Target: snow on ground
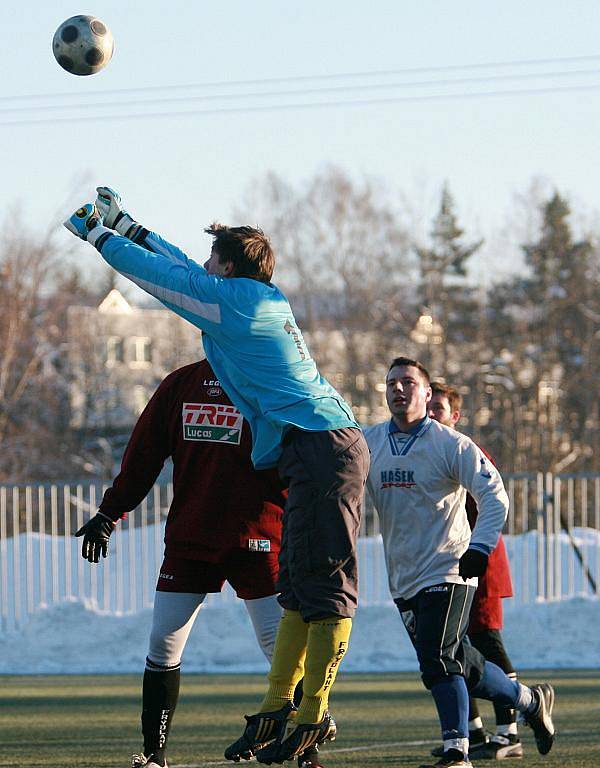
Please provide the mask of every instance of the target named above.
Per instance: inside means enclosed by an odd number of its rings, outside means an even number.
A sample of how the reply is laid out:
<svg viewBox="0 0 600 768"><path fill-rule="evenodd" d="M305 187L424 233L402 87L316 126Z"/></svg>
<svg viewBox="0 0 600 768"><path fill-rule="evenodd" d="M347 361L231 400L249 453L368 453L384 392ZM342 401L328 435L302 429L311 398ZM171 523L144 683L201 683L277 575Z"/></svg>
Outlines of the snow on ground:
<svg viewBox="0 0 600 768"><path fill-rule="evenodd" d="M0 541L0 674L140 672L146 654L156 573L162 554L162 528L155 525L139 529L118 531L109 559L94 568L80 558L78 539L31 534ZM521 536L506 536L516 597L505 601L505 643L516 668L567 667L600 667L600 599L591 597L592 589L574 549L576 545L592 578L600 583L600 531L576 528L571 539L565 534L544 537L533 530ZM381 537L359 539L360 604L344 669L348 671L386 671L417 670L416 661L398 613L389 596ZM221 596L210 596L197 621L184 656L184 669L196 672L262 672L268 667L258 648L244 606L228 588ZM544 603L538 596L551 596L555 599Z"/></svg>
<svg viewBox="0 0 600 768"><path fill-rule="evenodd" d="M140 673L143 667L152 613L147 609L133 615L114 616L72 600L36 611L22 630L12 630L0 637L0 674L79 674ZM510 607L510 601L506 601L504 642L517 669L554 667L575 668L600 668L600 600L576 598L567 601L524 605ZM243 603L236 602L202 608L182 660L184 671L224 673L265 672L268 665L258 648ZM349 650L344 662L345 672L417 671L416 661L395 606L390 604L361 607L357 613Z"/></svg>

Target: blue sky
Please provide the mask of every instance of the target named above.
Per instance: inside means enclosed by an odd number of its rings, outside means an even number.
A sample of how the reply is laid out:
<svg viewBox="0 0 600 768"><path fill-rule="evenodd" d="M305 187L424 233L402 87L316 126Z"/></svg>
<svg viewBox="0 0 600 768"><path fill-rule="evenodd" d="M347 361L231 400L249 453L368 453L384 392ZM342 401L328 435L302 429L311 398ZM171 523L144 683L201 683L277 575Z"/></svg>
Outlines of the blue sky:
<svg viewBox="0 0 600 768"><path fill-rule="evenodd" d="M328 164L336 164L358 179L366 174L381 180L394 200L401 192L427 220L445 179L456 196L460 218L471 236L499 232L516 195L525 191L534 177L549 179L581 209L594 215L600 166L598 127L600 111L600 62L548 65L544 71L595 70L599 72L549 81L501 81L480 86L482 90L578 85L581 90L462 99L413 100L357 106L131 119L139 109L120 96L122 119L9 125L16 116L47 117L49 112L8 113L7 108L49 104L53 101L23 98L41 94L66 94L60 103L107 99L100 91L194 84L431 67L441 68L431 79L507 72L501 69L456 73L454 65L599 55L600 4L593 0L535 0L495 3L484 0L397 2L278 1L200 3L196 1L125 3L108 0L87 8L60 0L1 5L0 20L5 43L1 52L2 79L0 109L0 213L21 205L27 221L46 227L92 194L96 183L107 183L119 190L132 214L203 260L208 243L201 229L213 219L228 221L252 181L271 170L298 184ZM79 12L95 14L109 24L116 41L115 57L107 69L93 77L77 78L62 71L53 60L49 44L60 21ZM480 262L476 276L483 280L519 263L493 254L498 263ZM223 86L214 92L242 94L258 87ZM93 117L98 110L78 106L67 115ZM374 89L347 98L386 96L388 92ZM424 95L432 90L414 86L405 94ZM82 243L81 256L93 263L95 257ZM253 105L255 98L225 104ZM138 93L136 99L170 95ZM455 85L452 90L462 93L470 87Z"/></svg>

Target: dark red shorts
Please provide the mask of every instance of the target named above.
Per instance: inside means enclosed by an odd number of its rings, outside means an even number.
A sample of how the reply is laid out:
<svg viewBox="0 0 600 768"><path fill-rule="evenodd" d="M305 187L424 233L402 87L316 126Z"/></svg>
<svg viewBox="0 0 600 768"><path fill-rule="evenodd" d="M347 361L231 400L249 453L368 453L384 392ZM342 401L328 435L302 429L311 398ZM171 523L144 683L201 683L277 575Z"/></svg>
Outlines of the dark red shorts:
<svg viewBox="0 0 600 768"><path fill-rule="evenodd" d="M278 554L271 552L256 552L244 550L235 550L224 556L218 563L167 557L166 556L161 567L156 589L163 592L191 593L198 594L220 592L226 580L230 583L240 599L256 599L272 595L277 592L275 587L278 571Z"/></svg>
<svg viewBox="0 0 600 768"><path fill-rule="evenodd" d="M501 630L503 626L503 621L502 598L493 596L485 596L480 595L479 591L476 591L471 610L468 630L468 634L474 634L488 629Z"/></svg>

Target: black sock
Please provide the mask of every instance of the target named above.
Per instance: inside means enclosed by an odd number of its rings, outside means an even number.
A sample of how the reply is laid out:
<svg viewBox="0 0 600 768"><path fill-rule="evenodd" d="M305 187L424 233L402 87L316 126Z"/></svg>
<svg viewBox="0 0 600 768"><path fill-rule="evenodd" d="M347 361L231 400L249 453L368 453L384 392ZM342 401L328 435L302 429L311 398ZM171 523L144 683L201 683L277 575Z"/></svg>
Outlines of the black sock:
<svg viewBox="0 0 600 768"><path fill-rule="evenodd" d="M486 629L479 632L468 635L472 644L485 656L486 660L490 661L497 665L506 675L512 679L516 679L516 674L511 661L505 649L501 633L499 630ZM507 725L516 722L516 712L512 708L493 703L497 725Z"/></svg>
<svg viewBox="0 0 600 768"><path fill-rule="evenodd" d="M146 668L143 679L142 730L144 741L144 752L146 756L153 755L157 762L165 762L166 745L174 712L178 701L180 681L180 668L168 669L161 668L148 659L146 664L154 669Z"/></svg>

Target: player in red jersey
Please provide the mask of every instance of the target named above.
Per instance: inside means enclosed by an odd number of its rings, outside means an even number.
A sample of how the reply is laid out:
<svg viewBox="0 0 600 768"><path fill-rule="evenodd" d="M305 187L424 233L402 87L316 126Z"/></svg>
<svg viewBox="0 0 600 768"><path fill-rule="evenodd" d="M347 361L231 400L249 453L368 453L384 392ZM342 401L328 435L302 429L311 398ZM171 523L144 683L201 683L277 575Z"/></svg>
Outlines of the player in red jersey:
<svg viewBox="0 0 600 768"><path fill-rule="evenodd" d="M172 457L174 495L166 523L165 552L156 589L153 618L143 683L142 728L144 740L144 752L133 757L132 767L166 768L166 745L179 691L181 655L206 593L219 591L227 580L246 605L258 642L267 658L271 658L281 612L275 592L284 494L276 469L256 471L251 463L251 436L249 426L229 400L206 359L179 369L164 378L139 418L126 449L119 474L104 495L97 514L75 534L83 537L82 556L94 563L107 554L108 541L117 521L144 499L155 482L167 458Z"/></svg>
<svg viewBox="0 0 600 768"><path fill-rule="evenodd" d="M479 585L474 596L467 633L472 645L482 653L484 657L499 666L510 677L516 680L516 673L505 649L500 631L503 625L502 599L513 595L510 568L503 538L501 534L497 545L489 558L486 572L479 580ZM518 736L515 710L495 704L496 732L490 740L485 731L475 699L470 698L469 723L470 757L482 759L522 758L523 748ZM432 382L432 396L429 406L429 417L454 429L461 416L462 397L455 388L440 382ZM472 496L467 494L466 510L470 526L474 527L477 517L477 506ZM487 452L479 447L489 460L493 461ZM439 749L434 751L437 756Z"/></svg>

